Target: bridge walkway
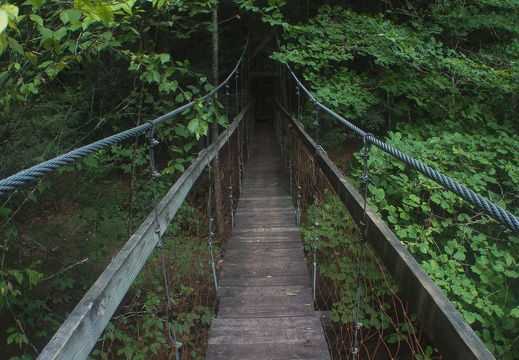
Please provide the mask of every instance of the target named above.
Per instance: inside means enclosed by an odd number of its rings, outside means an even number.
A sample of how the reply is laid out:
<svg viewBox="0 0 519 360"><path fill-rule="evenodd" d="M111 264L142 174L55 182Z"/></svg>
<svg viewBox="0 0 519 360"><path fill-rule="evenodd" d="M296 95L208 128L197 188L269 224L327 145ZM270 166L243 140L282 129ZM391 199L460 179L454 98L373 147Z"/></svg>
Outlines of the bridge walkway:
<svg viewBox="0 0 519 360"><path fill-rule="evenodd" d="M236 214L236 226L233 230L226 251L219 281L219 307L217 316L212 322L206 359L331 359L319 317L315 314L310 279L305 262L302 244L298 228L295 224L294 210L283 162L272 124L260 124L256 130L240 199Z"/></svg>

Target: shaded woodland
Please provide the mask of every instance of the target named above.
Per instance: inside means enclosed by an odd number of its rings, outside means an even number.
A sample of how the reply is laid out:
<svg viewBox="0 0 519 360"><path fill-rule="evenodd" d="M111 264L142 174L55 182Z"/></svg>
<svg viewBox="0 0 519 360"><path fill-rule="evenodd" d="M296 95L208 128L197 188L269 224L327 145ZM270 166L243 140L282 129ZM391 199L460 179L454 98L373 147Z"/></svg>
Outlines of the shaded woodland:
<svg viewBox="0 0 519 360"><path fill-rule="evenodd" d="M0 2L0 179L101 138L144 123L205 94L234 67L249 36L250 60L251 92L260 100L269 93L279 63L289 63L319 101L366 130L386 139L388 144L424 162L517 215L519 195L519 2L502 0L376 1L264 1L78 0L67 2L33 0ZM150 175L146 139L142 136L101 151L0 199L0 346L13 359L33 359L113 256L151 210L152 189L146 185ZM447 191L374 148L371 160L371 206L381 215L498 359L519 359L519 237ZM171 254L178 331L187 347L183 358L203 359L204 341L216 303L206 251L207 226L203 194L208 190L201 185L169 233L176 254ZM91 358L170 358L171 347L164 335L164 307L160 271L154 258L137 280L122 309L114 318ZM210 116L195 110L172 120L159 132L161 180L157 192L164 194L203 147L209 137L228 124L229 118L215 109ZM360 159L352 155L360 142L332 119L323 116L320 143L355 181L361 172ZM309 128L313 122L312 103L302 99L301 121ZM216 23L219 50L216 64L213 55ZM223 242L227 230L223 224L216 235ZM343 321L338 313L333 321Z"/></svg>

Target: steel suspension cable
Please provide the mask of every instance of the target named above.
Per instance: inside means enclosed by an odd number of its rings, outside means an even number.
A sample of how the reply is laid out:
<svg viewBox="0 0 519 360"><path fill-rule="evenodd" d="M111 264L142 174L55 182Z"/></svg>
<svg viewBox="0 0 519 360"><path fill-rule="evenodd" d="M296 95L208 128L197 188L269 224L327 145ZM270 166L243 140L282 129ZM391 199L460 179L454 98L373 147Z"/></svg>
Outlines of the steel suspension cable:
<svg viewBox="0 0 519 360"><path fill-rule="evenodd" d="M231 228L235 228L235 210L234 206L233 189L232 168L232 158L230 142L231 139L229 135L227 139L228 156L228 160L229 182L229 196L230 204L231 224Z"/></svg>
<svg viewBox="0 0 519 360"><path fill-rule="evenodd" d="M359 254L359 266L357 275L356 294L352 310L354 332L353 345L351 349L350 348L351 359L355 360L356 356L359 352L358 345L360 333L363 323L359 321L360 313L361 294L362 288L361 288L363 276L364 250L366 241L365 234L367 215L367 211L368 187L369 183L374 184L369 178L368 171L368 161L371 144L366 140L373 135L367 134L363 140L364 150L359 154L363 160L363 171L360 178L363 183L363 216L360 224L359 247L360 245Z"/></svg>
<svg viewBox="0 0 519 360"><path fill-rule="evenodd" d="M319 141L319 130L320 126L319 121L319 111L316 106L315 113L315 120L314 124L316 128L315 143L316 141L316 152L314 155L313 163L314 189L314 201L313 208L314 206L313 217L314 227L313 236L314 234L313 243L313 299L315 304L316 299L317 283L317 243L319 239L317 235L317 230L319 226L316 215L318 206L318 180L317 159L318 153L320 150L318 139Z"/></svg>
<svg viewBox="0 0 519 360"><path fill-rule="evenodd" d="M156 180L162 175L156 170L155 163L155 156L154 151L155 147L159 145L159 143L155 138L156 123L152 123L152 128L149 135L149 150L150 164L151 180L153 187L153 201L156 227L155 232L157 234L158 238L156 247L160 250L163 275L164 280L167 304L168 328L168 335L175 349L176 360L180 360L180 355L179 350L182 345L182 343L178 341L173 318L172 304L169 289L169 278L167 272L163 242L160 233L159 217L157 207L158 203L157 199Z"/></svg>
<svg viewBox="0 0 519 360"><path fill-rule="evenodd" d="M195 100L144 124L108 137L74 150L67 153L44 162L10 176L4 179L0 180L0 196L4 196L7 192L15 190L24 185L48 174L65 165L78 161L95 152L115 144L134 137L139 134L149 130L153 127L189 109L195 105L196 101ZM226 80L207 94L197 101L203 101L209 98L219 91L222 87L226 86L234 75L237 74L240 65L244 59L246 51L248 47L248 38L245 47L237 64Z"/></svg>
<svg viewBox="0 0 519 360"><path fill-rule="evenodd" d="M418 171L428 178L436 182L462 198L469 203L478 208L519 235L519 218L513 214L509 212L448 177L415 159L377 139L373 136L366 137L368 134L364 131L328 108L322 104L310 93L293 72L288 64L285 64L288 70L298 85L313 102L315 105L336 119L351 130L370 143Z"/></svg>

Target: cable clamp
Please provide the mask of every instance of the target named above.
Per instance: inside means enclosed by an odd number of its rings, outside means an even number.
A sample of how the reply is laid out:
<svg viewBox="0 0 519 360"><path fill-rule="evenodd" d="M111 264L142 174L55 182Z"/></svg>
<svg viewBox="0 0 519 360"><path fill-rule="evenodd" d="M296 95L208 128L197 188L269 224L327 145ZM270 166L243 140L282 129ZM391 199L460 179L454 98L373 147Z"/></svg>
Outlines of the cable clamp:
<svg viewBox="0 0 519 360"><path fill-rule="evenodd" d="M364 151L359 152L359 156L364 159L367 160L369 159L369 152L366 150Z"/></svg>
<svg viewBox="0 0 519 360"><path fill-rule="evenodd" d="M359 329L363 327L363 323L359 322L355 322L354 324L354 328Z"/></svg>
<svg viewBox="0 0 519 360"><path fill-rule="evenodd" d="M159 145L160 143L159 141L154 138L150 138L149 140L149 144L151 147L155 147Z"/></svg>
<svg viewBox="0 0 519 360"><path fill-rule="evenodd" d="M359 349L356 347L354 347L350 349L350 353L353 355L356 355L358 353Z"/></svg>
<svg viewBox="0 0 519 360"><path fill-rule="evenodd" d="M176 348L177 350L180 349L181 345L182 347L182 342L176 341L174 343L175 350Z"/></svg>
<svg viewBox="0 0 519 360"><path fill-rule="evenodd" d="M363 183L368 183L368 182L372 185L376 187L376 183L372 180L369 177L366 173L364 173L360 175L359 178Z"/></svg>
<svg viewBox="0 0 519 360"><path fill-rule="evenodd" d="M156 171L152 171L151 176L154 179L158 178L162 176L160 172L159 174L159 172L155 170Z"/></svg>

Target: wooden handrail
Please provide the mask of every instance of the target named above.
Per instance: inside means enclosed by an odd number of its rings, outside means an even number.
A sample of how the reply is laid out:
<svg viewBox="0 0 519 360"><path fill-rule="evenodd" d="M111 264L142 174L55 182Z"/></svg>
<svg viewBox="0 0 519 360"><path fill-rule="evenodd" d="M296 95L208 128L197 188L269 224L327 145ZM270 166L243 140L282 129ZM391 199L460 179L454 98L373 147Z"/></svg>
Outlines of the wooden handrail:
<svg viewBox="0 0 519 360"><path fill-rule="evenodd" d="M375 250L397 283L400 292L411 306L431 340L440 351L443 358L449 360L495 359L468 324L405 247L373 210L368 205L365 232L365 237ZM275 109L288 119L309 152L316 155L316 162L336 193L340 198L357 224L363 219L363 208L364 200L354 187L328 158L322 149L318 150L315 142L305 131L300 123L289 114L277 101Z"/></svg>
<svg viewBox="0 0 519 360"><path fill-rule="evenodd" d="M100 336L148 258L155 248L158 241L182 204L193 185L207 165L227 142L251 108L253 104L248 104L238 115L228 128L190 165L157 206L159 228L156 232L155 211L151 212L140 227L111 262L68 317L38 357L38 360L61 359L86 359Z"/></svg>

